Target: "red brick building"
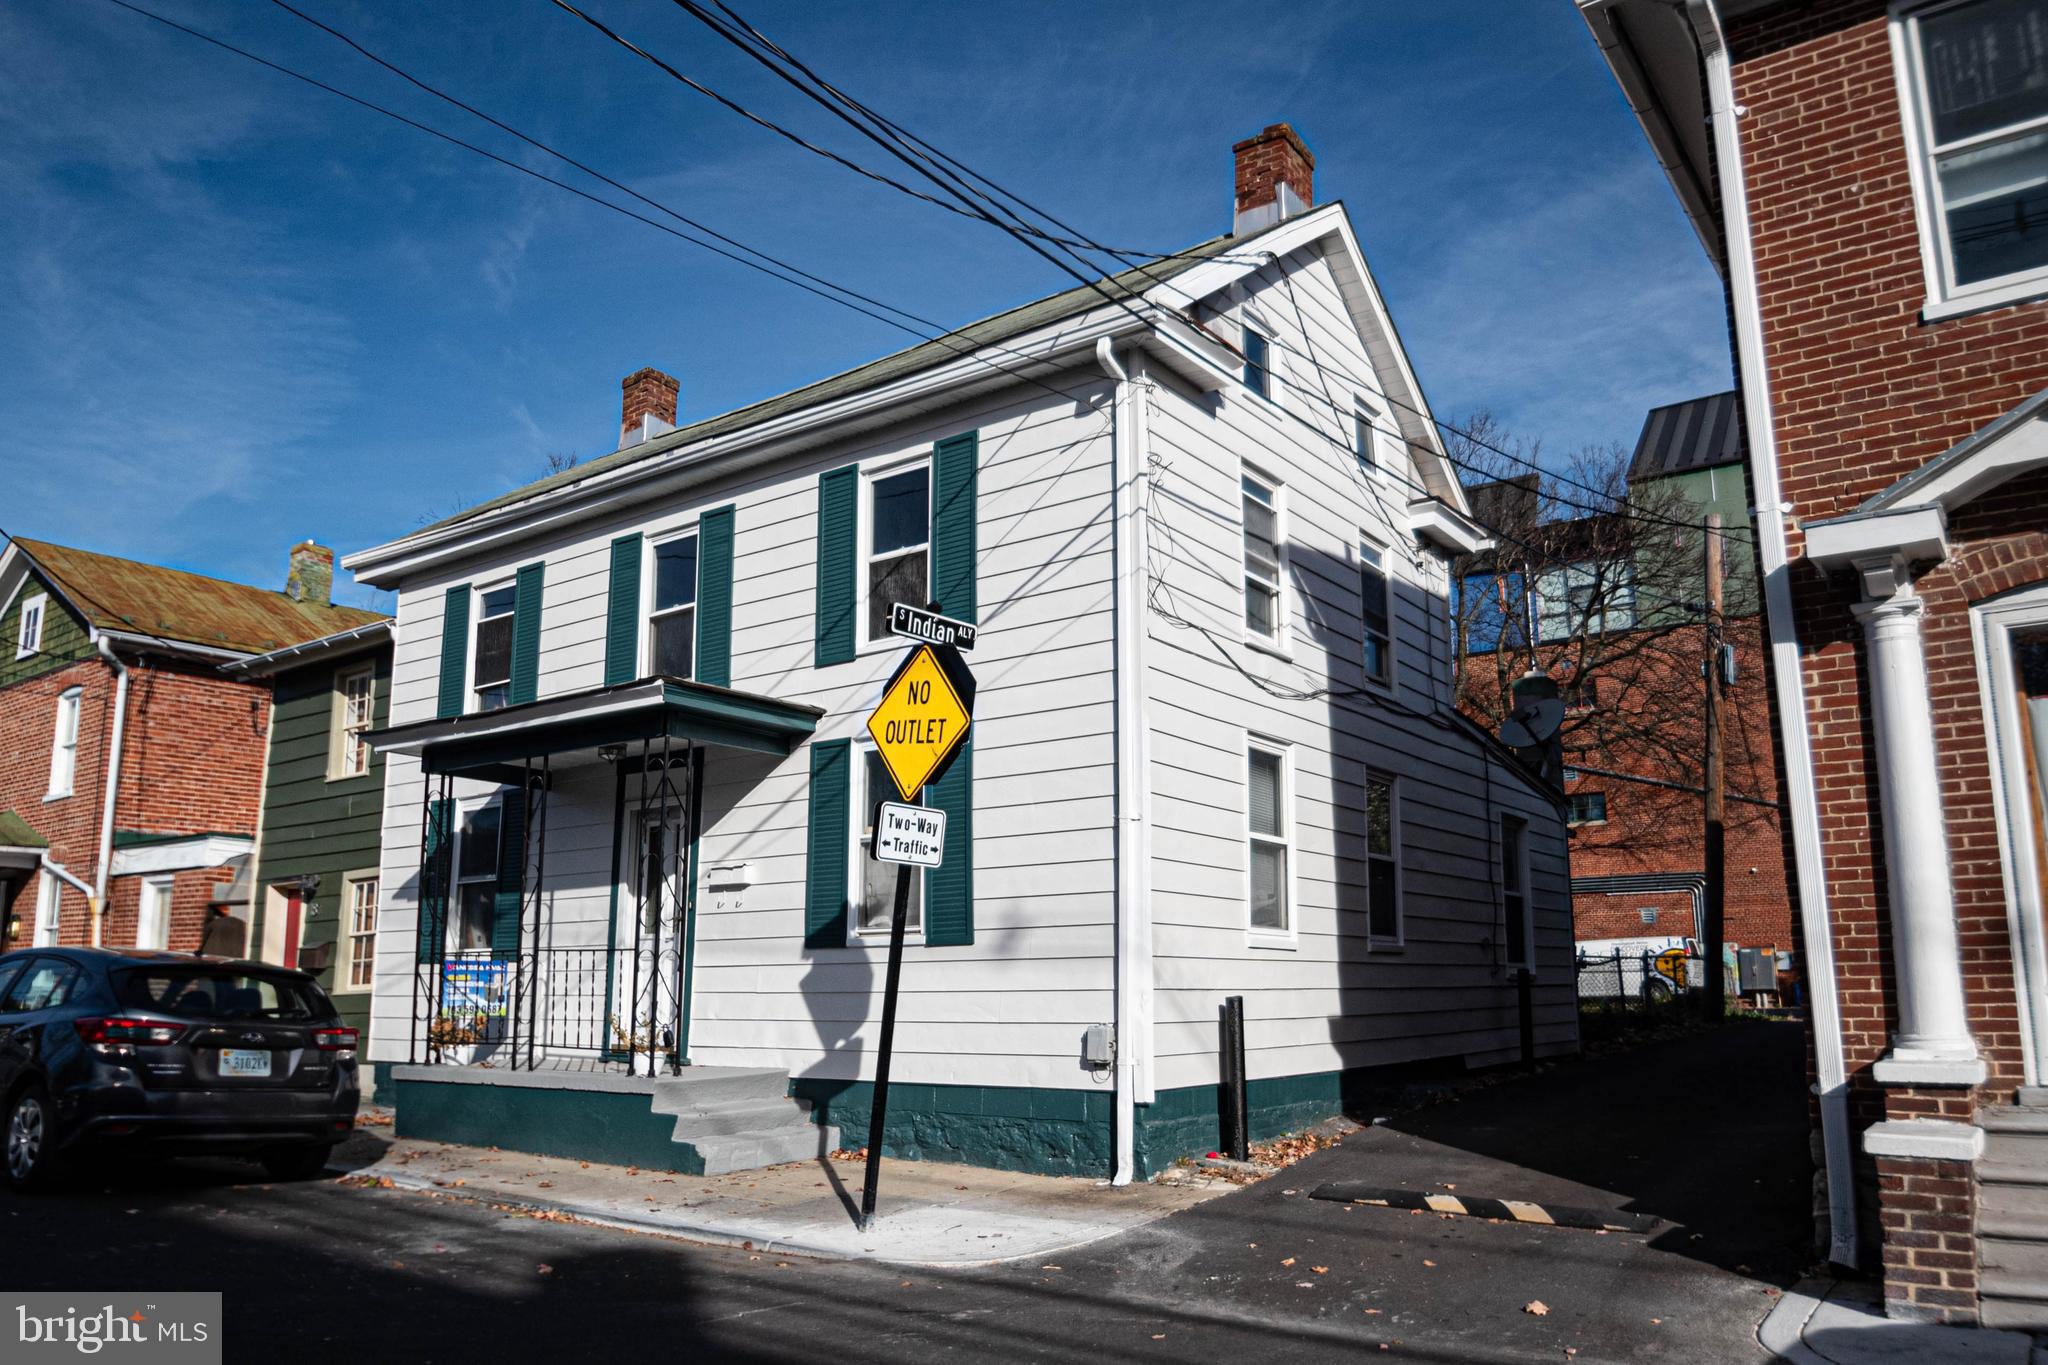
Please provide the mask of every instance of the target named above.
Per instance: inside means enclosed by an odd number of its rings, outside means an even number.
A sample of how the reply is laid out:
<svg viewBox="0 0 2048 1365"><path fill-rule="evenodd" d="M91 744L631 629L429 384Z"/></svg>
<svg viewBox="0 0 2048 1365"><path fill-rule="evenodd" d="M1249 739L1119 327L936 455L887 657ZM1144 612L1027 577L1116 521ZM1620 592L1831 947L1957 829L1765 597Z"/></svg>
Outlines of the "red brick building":
<svg viewBox="0 0 2048 1365"><path fill-rule="evenodd" d="M1894 1315L2048 1328L2048 952L2044 952L2044 758L2048 756L2048 201L2038 151L2048 119L2048 5L2038 0L1579 1L1580 8L1726 284L1753 465L1790 834L1814 1003L1813 1038L1831 1256L1881 1273Z"/></svg>
<svg viewBox="0 0 2048 1365"><path fill-rule="evenodd" d="M211 905L245 901L242 874L256 834L270 702L267 685L222 676L218 665L378 619L377 613L329 605L332 552L308 543L293 549L287 590L271 591L40 542L16 539L0 555L0 919L7 948L43 943L197 947Z"/></svg>

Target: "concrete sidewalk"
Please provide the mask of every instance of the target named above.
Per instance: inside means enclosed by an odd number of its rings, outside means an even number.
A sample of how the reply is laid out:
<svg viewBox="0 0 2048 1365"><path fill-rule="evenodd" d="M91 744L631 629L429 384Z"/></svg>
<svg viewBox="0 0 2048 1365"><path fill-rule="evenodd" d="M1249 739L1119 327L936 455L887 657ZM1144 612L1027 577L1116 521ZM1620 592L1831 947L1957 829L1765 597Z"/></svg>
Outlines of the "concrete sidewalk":
<svg viewBox="0 0 2048 1365"><path fill-rule="evenodd" d="M1905 1323L1886 1318L1875 1285L1809 1280L1786 1292L1759 1328L1758 1339L1775 1357L1792 1365L2048 1365L2048 1348L2039 1347L2026 1333Z"/></svg>
<svg viewBox="0 0 2048 1365"><path fill-rule="evenodd" d="M461 1196L522 1209L559 1213L606 1225L765 1252L934 1266L960 1266L1049 1257L1153 1222L1233 1188L1221 1179L1176 1185L1135 1184L1120 1190L1096 1180L1029 1175L923 1161L888 1160L883 1167L876 1225L865 1235L855 1227L865 1163L820 1159L713 1177L700 1177L400 1138L373 1164L354 1171L344 1179Z"/></svg>

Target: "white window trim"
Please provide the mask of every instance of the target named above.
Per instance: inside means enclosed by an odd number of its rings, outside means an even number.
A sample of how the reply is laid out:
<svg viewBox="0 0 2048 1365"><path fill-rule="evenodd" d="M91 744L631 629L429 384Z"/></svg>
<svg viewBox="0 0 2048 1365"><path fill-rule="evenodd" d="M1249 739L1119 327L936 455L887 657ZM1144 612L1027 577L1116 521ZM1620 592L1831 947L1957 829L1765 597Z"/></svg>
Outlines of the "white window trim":
<svg viewBox="0 0 2048 1365"><path fill-rule="evenodd" d="M1368 533L1361 531L1359 542L1361 550L1360 574L1361 606L1360 622L1361 630L1360 656L1361 674L1367 686L1390 695L1396 692L1399 672L1396 577L1391 551ZM1366 630L1363 599L1365 556L1367 550L1378 557L1377 569L1383 579L1385 600L1384 605L1387 623L1385 656L1386 660L1386 678L1374 678L1364 669L1364 651Z"/></svg>
<svg viewBox="0 0 2048 1365"><path fill-rule="evenodd" d="M136 929L134 946L141 948L164 949L168 944L175 893L175 877L170 875L144 877L139 885ZM161 942L145 942L143 933L147 912L153 901L160 914Z"/></svg>
<svg viewBox="0 0 2048 1365"><path fill-rule="evenodd" d="M82 686L74 686L59 693L54 721L48 790L44 798L45 802L73 796L76 786L77 762L82 714ZM70 715L69 761L60 787L58 780L58 758L67 748L64 742L65 718L67 709Z"/></svg>
<svg viewBox="0 0 2048 1365"><path fill-rule="evenodd" d="M1298 948L1300 911L1298 888L1299 849L1295 768L1292 745L1246 730L1240 751L1244 756L1244 783L1241 803L1241 847L1246 854L1240 894L1243 906L1247 947L1292 951ZM1284 835L1279 841L1286 849L1286 873L1282 890L1285 898L1286 924L1284 930L1252 926L1251 921L1251 873L1250 850L1253 834L1251 828L1249 769L1250 755L1254 750L1280 758L1281 802ZM1270 841L1270 836L1255 836Z"/></svg>
<svg viewBox="0 0 2048 1365"><path fill-rule="evenodd" d="M516 624L516 577L474 586L471 619L468 626L465 646L467 653L467 714L486 714L480 704L479 694L477 634L485 619L483 603L486 595L510 588L515 592L515 607L509 618ZM509 707L509 661L507 686Z"/></svg>
<svg viewBox="0 0 2048 1365"><path fill-rule="evenodd" d="M1950 284L1945 218L1940 209L1924 81L1913 27L1928 12L1956 4L1962 0L1893 0L1888 23L1897 97L1907 146L1907 159L1927 297L1920 314L1924 322L1940 321L2048 295L2048 265L1964 286Z"/></svg>
<svg viewBox="0 0 2048 1365"><path fill-rule="evenodd" d="M460 872L468 816L502 805L500 793L457 801L453 809L453 827L450 831L449 877L444 915L444 955L449 957L487 953L487 949L462 949L459 944L461 921L461 889L466 883ZM502 864L502 847L503 829L501 815L499 855L489 880L495 884L497 876L496 867ZM469 882L481 882L485 878L473 878Z"/></svg>
<svg viewBox="0 0 2048 1365"><path fill-rule="evenodd" d="M1405 461L1405 447L1391 414L1391 406L1380 396L1368 392L1357 394L1354 399L1354 419L1365 423L1372 434L1372 451L1367 469L1375 479L1385 482L1395 482L1398 476L1392 464L1396 458ZM1355 443L1359 434L1355 426L1353 437Z"/></svg>
<svg viewBox="0 0 2048 1365"><path fill-rule="evenodd" d="M1241 637L1246 645L1289 661L1293 659L1292 598L1289 585L1290 556L1288 547L1290 528L1285 484L1255 465L1245 461L1240 465L1239 504L1239 538L1237 547L1238 581L1240 596L1238 618ZM1276 628L1274 636L1262 636L1253 631L1245 619L1244 606L1246 598L1244 557L1245 529L1242 503L1245 495L1242 485L1243 478L1253 479L1267 488L1272 495L1275 527L1276 575L1274 608Z"/></svg>
<svg viewBox="0 0 2048 1365"><path fill-rule="evenodd" d="M1518 870L1523 902L1523 930L1522 959L1517 961L1510 955L1504 956L1507 970L1528 969L1533 979L1536 975L1535 934L1536 906L1531 882L1530 839L1533 822L1512 812L1503 812L1496 818L1495 839L1503 841L1507 821L1514 820L1519 826ZM1503 878L1500 889L1500 922L1505 950L1508 929L1506 902L1508 890ZM1498 863L1499 854L1497 845L1496 858Z"/></svg>
<svg viewBox="0 0 2048 1365"><path fill-rule="evenodd" d="M342 873L342 888L337 927L337 949L332 984L327 988L331 994L369 994L374 988L376 973L376 946L381 926L382 892L380 868L370 868ZM378 883L376 913L367 936L354 933L355 887L365 882ZM351 981L354 942L363 936L371 941L371 983L355 986Z"/></svg>
<svg viewBox="0 0 2048 1365"><path fill-rule="evenodd" d="M701 608L702 574L702 544L699 520L693 519L687 523L647 538L646 552L642 557L640 602L643 606L639 614L637 651L638 678L653 677L653 623L658 611L654 604L658 573L657 562L659 548L687 539L696 539L698 554L696 593L689 609L694 613ZM697 672L698 662L693 641L692 656L692 680ZM693 613L693 633L695 629L695 617Z"/></svg>
<svg viewBox="0 0 2048 1365"><path fill-rule="evenodd" d="M32 930L32 946L40 947L58 946L63 885L54 874L42 870L39 874L35 912L36 918Z"/></svg>
<svg viewBox="0 0 2048 1365"><path fill-rule="evenodd" d="M876 749L872 743L856 742L851 751L853 765L852 784L854 800L850 803L848 837L849 865L846 895L847 945L852 947L887 946L890 938L890 925L866 931L860 927L858 908L862 886L863 865L868 856L861 843L867 815L872 810L878 797L867 785L867 759ZM905 944L910 945L923 944L929 903L929 878L915 868L912 875L922 878L919 920L915 925L906 925Z"/></svg>
<svg viewBox="0 0 2048 1365"><path fill-rule="evenodd" d="M869 614L872 529L872 490L876 481L921 467L927 470L926 538L925 542L927 599L930 595L932 567L930 533L931 507L936 491L932 481L932 460L928 451L908 455L889 457L859 467L856 514L856 619L855 624L856 656L898 649L904 645L902 638L887 634L871 640L867 636ZM900 554L908 551L900 549L892 553Z"/></svg>
<svg viewBox="0 0 2048 1365"><path fill-rule="evenodd" d="M36 594L22 599L15 659L19 660L31 657L39 652L47 624L48 594ZM34 629L33 636L28 628L31 617L33 612Z"/></svg>
<svg viewBox="0 0 2048 1365"><path fill-rule="evenodd" d="M364 733L375 727L376 693L376 666L374 660L338 669L333 677L330 712L330 740L326 781L333 782L357 779L368 776L375 754L365 745L363 770L351 773L346 766L348 706L347 701L348 685L354 680L367 677L370 685L370 717Z"/></svg>
<svg viewBox="0 0 2048 1365"><path fill-rule="evenodd" d="M1372 929L1369 874L1367 880L1366 935L1368 952L1405 952L1405 887L1401 781L1397 774L1367 767L1364 771L1364 782L1382 781L1388 786L1391 841L1391 859L1394 869L1394 887L1395 933L1391 938L1375 934ZM1364 854L1369 870L1371 861L1378 856L1372 853L1369 846L1369 819L1366 832L1368 844ZM1369 798L1362 809L1369 810Z"/></svg>
<svg viewBox="0 0 2048 1365"><path fill-rule="evenodd" d="M1278 369L1277 331L1261 317L1247 309L1241 317L1239 344L1242 349L1245 334L1255 334L1265 341L1265 362L1262 368L1266 377L1265 393L1261 393L1251 386L1249 377L1252 367L1248 353L1239 375L1240 385L1246 394L1275 408L1282 407L1281 397L1283 386Z"/></svg>

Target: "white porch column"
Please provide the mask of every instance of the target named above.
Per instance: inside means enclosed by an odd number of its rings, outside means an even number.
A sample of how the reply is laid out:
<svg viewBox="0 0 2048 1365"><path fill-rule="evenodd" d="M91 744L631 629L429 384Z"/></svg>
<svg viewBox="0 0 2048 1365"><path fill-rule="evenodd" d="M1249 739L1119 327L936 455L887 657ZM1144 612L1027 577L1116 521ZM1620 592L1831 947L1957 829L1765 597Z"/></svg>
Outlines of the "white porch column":
<svg viewBox="0 0 2048 1365"><path fill-rule="evenodd" d="M1969 1084L1982 1078L1983 1068L1968 1030L1954 906L1921 629L1923 602L1915 595L1901 558L1857 562L1867 599L1852 609L1865 630L1870 703L1888 875L1891 940L1896 975L1899 1029L1891 1052L1874 1070L1879 1082L1894 1084Z"/></svg>

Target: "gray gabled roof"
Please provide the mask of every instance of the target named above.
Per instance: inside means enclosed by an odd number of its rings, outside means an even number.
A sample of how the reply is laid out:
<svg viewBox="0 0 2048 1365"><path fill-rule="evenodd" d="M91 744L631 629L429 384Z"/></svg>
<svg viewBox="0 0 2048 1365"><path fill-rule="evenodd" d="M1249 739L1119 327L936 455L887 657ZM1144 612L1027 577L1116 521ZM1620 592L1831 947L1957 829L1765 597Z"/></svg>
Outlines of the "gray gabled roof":
<svg viewBox="0 0 2048 1365"><path fill-rule="evenodd" d="M1192 268L1248 244L1292 221L1287 220L1242 238L1225 234L1107 278L1100 284L1080 285L962 326L937 339L927 341L810 384L695 423L538 480L423 528L433 530L456 525L498 508L625 466L655 457L678 447L752 426L784 414L865 390L975 352L1105 304L1105 297L1129 299Z"/></svg>
<svg viewBox="0 0 2048 1365"><path fill-rule="evenodd" d="M1648 413L1627 473L1630 483L1718 466L1743 462L1744 436L1739 393L1731 390L1653 409Z"/></svg>

